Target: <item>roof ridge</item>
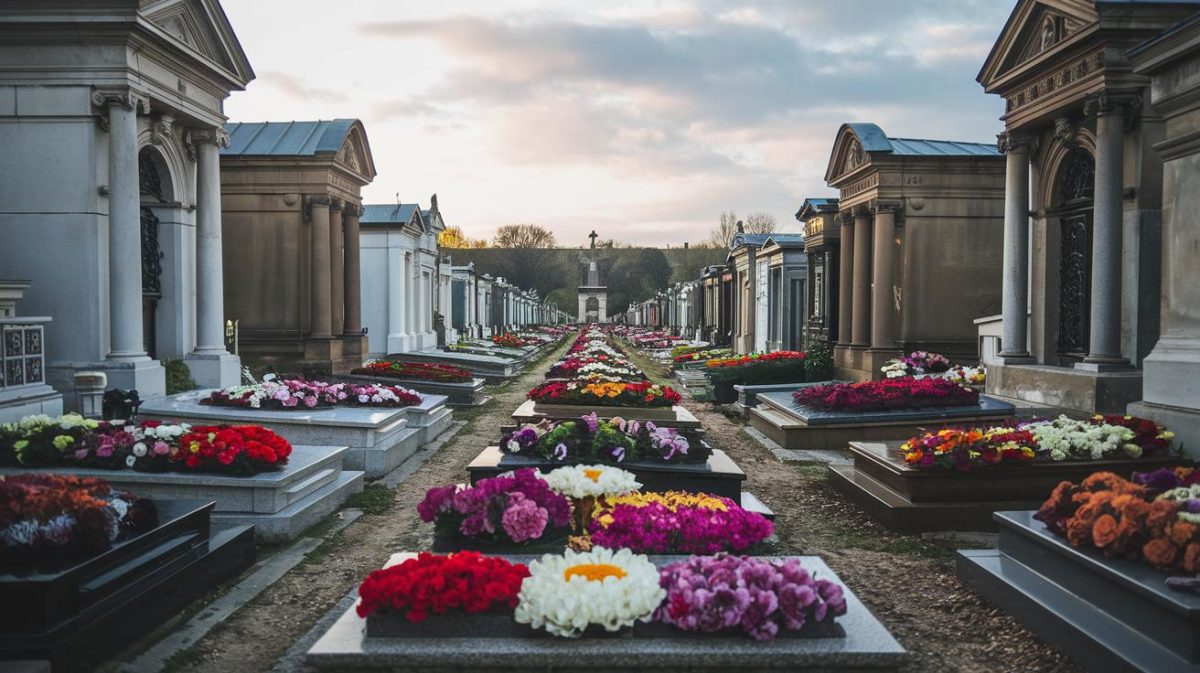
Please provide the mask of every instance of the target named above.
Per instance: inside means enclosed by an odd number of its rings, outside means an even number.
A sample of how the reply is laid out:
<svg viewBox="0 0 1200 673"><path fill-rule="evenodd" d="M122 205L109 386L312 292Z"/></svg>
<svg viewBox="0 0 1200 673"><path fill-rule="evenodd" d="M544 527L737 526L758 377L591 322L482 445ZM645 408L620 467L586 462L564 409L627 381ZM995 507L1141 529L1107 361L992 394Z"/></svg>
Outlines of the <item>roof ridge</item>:
<svg viewBox="0 0 1200 673"><path fill-rule="evenodd" d="M995 146L995 142L970 141L926 138L898 137L889 136L887 140L892 141L923 142L938 142L965 145Z"/></svg>

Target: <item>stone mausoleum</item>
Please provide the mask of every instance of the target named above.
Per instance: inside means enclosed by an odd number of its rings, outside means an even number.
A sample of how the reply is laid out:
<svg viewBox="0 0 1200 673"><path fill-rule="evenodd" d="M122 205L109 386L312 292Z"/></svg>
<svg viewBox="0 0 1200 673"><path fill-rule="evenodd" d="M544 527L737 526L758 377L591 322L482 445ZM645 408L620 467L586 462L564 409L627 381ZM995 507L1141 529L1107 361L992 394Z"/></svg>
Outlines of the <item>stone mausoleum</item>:
<svg viewBox="0 0 1200 673"><path fill-rule="evenodd" d="M240 367L224 343L221 186L218 151L225 143L223 104L232 91L241 91L255 75L219 4L213 0L161 1L96 0L86 3L51 0L7 0L0 4L0 238L4 243L2 276L29 282L20 306L24 315L51 317L56 328L45 331L45 380L63 393L66 409L79 409L74 378L79 371L104 371L109 387L138 390L143 398L164 394L164 359L185 359L198 385L213 386L236 384ZM238 269L233 278L238 285L247 269Z"/></svg>
<svg viewBox="0 0 1200 673"><path fill-rule="evenodd" d="M840 219L838 314L835 374L838 378L860 380L881 377L880 366L904 352L919 350L939 352L956 361L973 362L979 357L974 317L994 314L1000 302L1000 249L1003 231L1004 159L993 144L888 137L875 123L850 123L839 129L825 176L828 185L839 190L838 210Z"/></svg>
<svg viewBox="0 0 1200 673"><path fill-rule="evenodd" d="M367 350L361 311L360 235L361 189L375 178L376 172L363 124L354 118L325 121L232 123L227 126L231 144L221 152L221 179L224 214L224 260L227 316L238 321L240 355L249 362L284 372L342 372L361 365Z"/></svg>

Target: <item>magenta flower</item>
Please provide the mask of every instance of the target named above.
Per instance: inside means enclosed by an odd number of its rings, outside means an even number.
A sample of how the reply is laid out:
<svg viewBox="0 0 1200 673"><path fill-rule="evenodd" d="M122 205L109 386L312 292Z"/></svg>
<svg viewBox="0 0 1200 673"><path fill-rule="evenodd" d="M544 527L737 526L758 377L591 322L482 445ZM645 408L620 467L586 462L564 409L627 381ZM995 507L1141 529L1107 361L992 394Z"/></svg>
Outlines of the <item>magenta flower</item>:
<svg viewBox="0 0 1200 673"><path fill-rule="evenodd" d="M534 501L526 499L520 493L515 493L511 495L515 502L502 514L502 521L503 529L513 541L519 543L539 538L546 527L549 517L545 508L539 507Z"/></svg>

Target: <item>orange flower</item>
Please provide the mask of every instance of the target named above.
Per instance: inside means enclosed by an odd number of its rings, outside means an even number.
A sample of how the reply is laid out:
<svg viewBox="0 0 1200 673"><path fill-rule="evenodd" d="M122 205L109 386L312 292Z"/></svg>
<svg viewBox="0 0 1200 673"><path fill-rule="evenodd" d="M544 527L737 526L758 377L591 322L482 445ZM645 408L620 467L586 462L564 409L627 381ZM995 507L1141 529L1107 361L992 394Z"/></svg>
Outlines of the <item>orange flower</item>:
<svg viewBox="0 0 1200 673"><path fill-rule="evenodd" d="M1090 538L1091 532L1091 528L1089 524L1077 518L1074 518L1068 521L1066 530L1068 541L1074 546L1080 546L1087 542Z"/></svg>
<svg viewBox="0 0 1200 673"><path fill-rule="evenodd" d="M1117 531L1118 525L1116 519L1112 516L1108 514L1103 514L1097 518L1092 528L1092 539L1094 546L1102 548L1107 547L1117 539Z"/></svg>
<svg viewBox="0 0 1200 673"><path fill-rule="evenodd" d="M1177 558L1179 551L1177 547L1168 540L1164 538L1155 538L1144 545L1142 549L1145 558L1148 563L1157 568L1165 570L1170 568Z"/></svg>
<svg viewBox="0 0 1200 673"><path fill-rule="evenodd" d="M1196 539L1196 535L1198 528L1195 524L1179 520L1177 520L1168 525L1168 531L1171 542L1183 548Z"/></svg>
<svg viewBox="0 0 1200 673"><path fill-rule="evenodd" d="M1175 503L1165 500L1155 500L1150 505L1150 510L1146 520L1146 525L1151 529L1156 531L1161 530L1169 523L1176 519L1178 507Z"/></svg>
<svg viewBox="0 0 1200 673"><path fill-rule="evenodd" d="M1187 546L1181 566L1185 572L1193 574L1200 574L1200 542L1193 542Z"/></svg>

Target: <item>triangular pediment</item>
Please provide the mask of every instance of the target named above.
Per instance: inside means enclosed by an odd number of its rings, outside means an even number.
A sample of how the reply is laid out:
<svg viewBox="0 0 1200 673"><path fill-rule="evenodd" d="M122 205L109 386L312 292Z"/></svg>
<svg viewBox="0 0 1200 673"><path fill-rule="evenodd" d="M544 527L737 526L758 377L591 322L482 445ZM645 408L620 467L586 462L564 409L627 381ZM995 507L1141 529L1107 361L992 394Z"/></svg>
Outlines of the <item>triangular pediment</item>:
<svg viewBox="0 0 1200 673"><path fill-rule="evenodd" d="M892 152L891 145L883 131L877 125L864 123L843 124L839 131L832 150L825 177L827 184L831 184L848 174L856 172L872 162L872 152Z"/></svg>
<svg viewBox="0 0 1200 673"><path fill-rule="evenodd" d="M141 0L139 11L144 18L159 28L178 44L223 70L242 86L253 79L254 75L246 56L223 11L216 0Z"/></svg>
<svg viewBox="0 0 1200 673"><path fill-rule="evenodd" d="M362 124L356 121L347 134L335 157L335 161L352 173L363 177L370 181L376 176L376 172L373 160Z"/></svg>
<svg viewBox="0 0 1200 673"><path fill-rule="evenodd" d="M1020 0L1017 4L996 41L977 78L986 89L1010 72L1053 52L1060 46L1082 31L1098 22L1098 17L1093 3L1088 0Z"/></svg>

